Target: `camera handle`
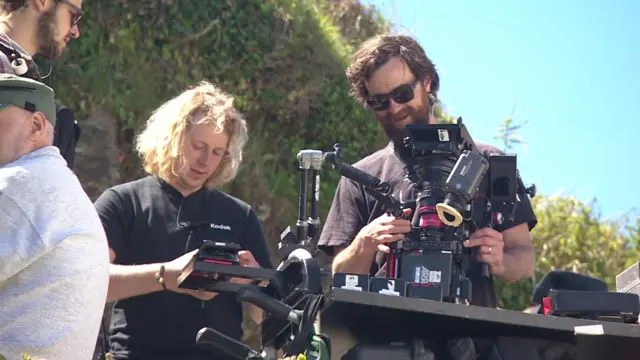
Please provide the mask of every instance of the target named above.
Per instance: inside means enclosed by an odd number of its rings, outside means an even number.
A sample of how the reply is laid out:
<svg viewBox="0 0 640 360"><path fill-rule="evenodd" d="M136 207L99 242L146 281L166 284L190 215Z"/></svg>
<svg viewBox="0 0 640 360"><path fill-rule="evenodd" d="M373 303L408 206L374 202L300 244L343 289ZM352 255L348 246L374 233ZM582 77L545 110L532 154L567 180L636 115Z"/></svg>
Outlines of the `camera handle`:
<svg viewBox="0 0 640 360"><path fill-rule="evenodd" d="M332 164L333 168L342 176L351 180L363 186L366 192L382 203L386 206L390 214L397 218L401 218L403 215L402 203L391 194L392 189L390 184L364 172L363 171L343 162L343 156L342 147L338 142L334 146L334 151L325 154L325 160Z"/></svg>

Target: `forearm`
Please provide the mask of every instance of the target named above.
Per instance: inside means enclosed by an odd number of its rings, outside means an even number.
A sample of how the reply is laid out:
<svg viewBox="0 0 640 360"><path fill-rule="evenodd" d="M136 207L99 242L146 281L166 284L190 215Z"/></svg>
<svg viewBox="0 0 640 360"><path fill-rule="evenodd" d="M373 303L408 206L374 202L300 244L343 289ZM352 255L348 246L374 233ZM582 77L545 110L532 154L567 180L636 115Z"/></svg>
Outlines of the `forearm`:
<svg viewBox="0 0 640 360"><path fill-rule="evenodd" d="M246 308L249 313L249 314L254 321L258 324L262 323L263 317L263 310L260 308L252 304L248 304Z"/></svg>
<svg viewBox="0 0 640 360"><path fill-rule="evenodd" d="M504 249L503 260L503 264L504 270L497 277L509 282L513 282L532 277L535 269L535 252L532 246L520 245Z"/></svg>
<svg viewBox="0 0 640 360"><path fill-rule="evenodd" d="M162 286L155 277L160 268L160 264L154 264L127 266L110 264L110 278L108 290L107 302L111 302L159 291L163 290Z"/></svg>
<svg viewBox="0 0 640 360"><path fill-rule="evenodd" d="M338 253L335 257L332 264L332 272L333 274L341 272L343 273L362 274L369 274L374 257L376 253L376 249L367 249L359 245L355 239L351 244Z"/></svg>

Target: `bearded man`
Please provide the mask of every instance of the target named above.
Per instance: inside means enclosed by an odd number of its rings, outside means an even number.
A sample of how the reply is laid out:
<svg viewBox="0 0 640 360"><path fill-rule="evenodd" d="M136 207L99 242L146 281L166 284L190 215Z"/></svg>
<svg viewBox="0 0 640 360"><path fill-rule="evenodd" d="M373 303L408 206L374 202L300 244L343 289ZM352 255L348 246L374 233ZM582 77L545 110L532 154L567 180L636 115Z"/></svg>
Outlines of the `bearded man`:
<svg viewBox="0 0 640 360"><path fill-rule="evenodd" d="M51 65L43 77L33 57L36 53L44 59L50 61L60 58L69 41L74 38L78 38L80 34L78 24L83 15L81 0L0 0L0 73L8 73L40 81L48 80L46 84L50 85ZM77 124L73 112L61 105L57 104L56 124L54 142L54 146L58 147L68 167L73 168L76 144L80 135L80 129Z"/></svg>
<svg viewBox="0 0 640 360"><path fill-rule="evenodd" d="M37 73L37 67L33 61L32 56L38 54L48 60L54 60L60 57L70 40L80 36L78 25L83 13L81 9L82 0L5 0L0 3L0 46L11 50L8 55L3 51L0 55L1 63L0 73L11 73L21 76L25 75L17 57L24 59L29 71Z"/></svg>
<svg viewBox="0 0 640 360"><path fill-rule="evenodd" d="M421 45L413 38L403 35L380 35L367 40L354 55L346 73L351 89L351 95L366 108L372 112L388 136L389 145L357 162L354 166L391 184L396 196L400 193L411 193L410 184L405 181L405 163L397 156L396 145L402 144L403 130L407 124L435 123L433 108L437 101L440 80L434 64L427 56ZM342 177L338 185L337 190L319 241L319 247L335 257L332 266L333 273L352 273L376 275L385 268L385 252L389 252L389 245L404 238L405 234L411 231L410 210L405 211L405 218L397 219L386 214L385 205L366 193L362 186ZM477 248L477 261L473 261L468 274L472 282L472 305L497 307L493 276L511 282L531 277L535 267L535 256L530 231L538 222L527 196L521 196L513 220L508 220L495 228L483 228L471 234L464 246ZM486 144L476 143L478 150L487 156L501 151ZM488 264L491 277L489 282L482 281L480 263Z"/></svg>

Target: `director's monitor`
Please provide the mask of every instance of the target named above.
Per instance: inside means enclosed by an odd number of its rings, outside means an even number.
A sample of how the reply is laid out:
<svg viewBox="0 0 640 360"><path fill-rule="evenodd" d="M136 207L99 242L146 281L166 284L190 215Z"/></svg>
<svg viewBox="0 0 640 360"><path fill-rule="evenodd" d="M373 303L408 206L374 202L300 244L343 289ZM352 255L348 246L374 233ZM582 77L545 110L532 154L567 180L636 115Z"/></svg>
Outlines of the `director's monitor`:
<svg viewBox="0 0 640 360"><path fill-rule="evenodd" d="M421 157L438 154L454 154L458 157L464 150L480 153L461 117L455 123L449 124L409 124L404 127L405 146L410 146L414 161ZM517 156L513 154L488 154L489 170L486 179L489 183L483 182L482 187L488 190L487 196L495 203L517 203L517 193L526 189L518 189L518 185L521 181L517 169Z"/></svg>

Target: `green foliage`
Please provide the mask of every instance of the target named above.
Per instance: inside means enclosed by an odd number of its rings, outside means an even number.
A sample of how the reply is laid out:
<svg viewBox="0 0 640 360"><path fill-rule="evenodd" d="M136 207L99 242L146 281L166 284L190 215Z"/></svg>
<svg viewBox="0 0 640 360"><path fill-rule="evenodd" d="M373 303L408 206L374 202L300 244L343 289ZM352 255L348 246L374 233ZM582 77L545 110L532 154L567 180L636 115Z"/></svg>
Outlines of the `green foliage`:
<svg viewBox="0 0 640 360"><path fill-rule="evenodd" d="M638 230L637 223L627 225L624 220L606 221L594 210L597 203L587 204L572 197L552 196L538 196L531 200L539 222L532 232L532 238L537 254L536 273L534 279L513 284L500 283L498 287L501 306L510 309L522 309L530 305L530 299L534 282L539 281L544 274L552 270L566 270L586 274L604 280L611 290L615 291L615 276L640 258L640 251L632 246L637 239ZM626 231L629 226L632 232Z"/></svg>
<svg viewBox="0 0 640 360"><path fill-rule="evenodd" d="M517 133L522 127L529 122L525 122L520 124L514 124L513 119L508 117L499 128L498 133L494 138L503 142L503 150L507 152L512 149L514 145L524 145L525 141Z"/></svg>
<svg viewBox="0 0 640 360"><path fill-rule="evenodd" d="M594 199L590 205L575 198L567 196L538 196L532 198L532 204L539 222L532 232L533 245L537 253L536 271L534 277L525 281L507 284L503 282L498 282L499 305L504 308L521 310L529 306L533 286L550 270L566 270L581 273L601 279L606 282L611 290L615 291L615 276L640 258L640 251L637 246L640 233L640 216L632 222L625 217L612 221L605 220L595 210L597 203ZM496 138L503 141L505 151L512 150L514 145L522 145L526 142L517 133L526 123L516 124L512 118L507 118L499 129Z"/></svg>
<svg viewBox="0 0 640 360"><path fill-rule="evenodd" d="M433 115L439 124L440 123L452 124L456 123L457 119L446 112L442 104L443 103L437 102L434 106L433 111Z"/></svg>
<svg viewBox="0 0 640 360"><path fill-rule="evenodd" d="M354 47L364 39L389 28L378 13L362 6L356 1L286 0L245 0L240 7L236 1L195 1L179 0L162 2L143 0L118 2L100 1L85 2L88 23L83 27L81 40L73 41L63 61L67 66L56 68L56 78L66 80L53 83L62 102L75 110L81 122L98 110L113 116L118 137L117 149L125 155L119 170L121 183L142 176L131 148L132 136L157 106L203 79L209 80L235 96L237 105L247 118L250 130L250 142L243 166L237 178L226 190L258 208L267 234L274 244L283 228L296 219L297 151L307 148L329 150L336 141L344 144L346 161L355 161L383 145L383 133L369 112L350 98L344 72ZM326 171L321 184L323 194L332 194L338 180L337 172ZM93 143L90 137L82 137L78 152L88 151ZM321 213L326 214L333 196L321 197ZM350 19L358 19L358 23L349 24Z"/></svg>

